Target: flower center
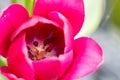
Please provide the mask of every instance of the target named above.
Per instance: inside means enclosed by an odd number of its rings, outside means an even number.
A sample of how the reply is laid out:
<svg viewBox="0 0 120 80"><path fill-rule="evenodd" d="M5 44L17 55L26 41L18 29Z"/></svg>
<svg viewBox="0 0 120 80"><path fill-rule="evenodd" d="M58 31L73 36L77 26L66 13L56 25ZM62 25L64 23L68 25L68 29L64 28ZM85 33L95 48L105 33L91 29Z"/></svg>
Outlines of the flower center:
<svg viewBox="0 0 120 80"><path fill-rule="evenodd" d="M64 33L62 29L55 26L51 24L37 23L36 25L30 28L26 29L26 41L28 52L28 57L32 60L34 61L39 60L46 58L55 56L58 57L59 55L64 53L64 49L65 45L64 40Z"/></svg>
<svg viewBox="0 0 120 80"><path fill-rule="evenodd" d="M33 41L33 43L32 44L28 44L27 46L28 50L28 55L31 60L38 60L43 59L47 57L50 57L55 55L55 52L52 45L49 45L57 38L53 37L51 38L49 38L43 41L45 42L41 43L43 44L39 43L39 41Z"/></svg>

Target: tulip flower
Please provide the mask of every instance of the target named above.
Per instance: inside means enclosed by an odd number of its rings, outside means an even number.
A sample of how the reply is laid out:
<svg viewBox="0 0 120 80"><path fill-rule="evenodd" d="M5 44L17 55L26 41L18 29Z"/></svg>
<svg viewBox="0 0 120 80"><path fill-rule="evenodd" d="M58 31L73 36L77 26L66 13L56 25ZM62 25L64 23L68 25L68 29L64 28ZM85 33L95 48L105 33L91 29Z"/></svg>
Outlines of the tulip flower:
<svg viewBox="0 0 120 80"><path fill-rule="evenodd" d="M2 12L0 18L0 54L5 57L7 58L8 66L1 67L0 70L2 74L8 78L8 80L71 80L81 78L95 71L100 67L103 62L103 53L101 47L92 39L88 37L80 37L76 39L74 39L74 38L81 28L84 21L84 5L83 0L37 0L34 8L32 17L30 17L26 9L22 6L18 4L14 4L10 5L7 9Z"/></svg>

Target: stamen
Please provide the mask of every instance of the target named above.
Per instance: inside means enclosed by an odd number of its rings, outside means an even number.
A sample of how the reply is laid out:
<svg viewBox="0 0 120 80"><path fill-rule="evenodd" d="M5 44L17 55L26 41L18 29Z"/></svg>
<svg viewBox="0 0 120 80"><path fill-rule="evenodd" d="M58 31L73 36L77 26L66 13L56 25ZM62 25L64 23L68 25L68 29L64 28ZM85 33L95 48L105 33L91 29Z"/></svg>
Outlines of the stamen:
<svg viewBox="0 0 120 80"><path fill-rule="evenodd" d="M30 48L31 47L27 46L27 49L30 50Z"/></svg>
<svg viewBox="0 0 120 80"><path fill-rule="evenodd" d="M38 46L38 42L36 41L34 41L33 44L36 48Z"/></svg>
<svg viewBox="0 0 120 80"><path fill-rule="evenodd" d="M49 38L44 41L43 44L39 45L39 42L38 41L33 41L33 43L32 44L29 44L27 45L27 49L28 49L28 55L30 59L35 61L35 60L40 60L40 59L43 59L47 57L54 56L54 53L50 51L52 51L53 48L53 46L50 44L49 43L53 42L54 40L56 40L56 37L51 37L51 38ZM49 44L49 45L48 45Z"/></svg>
<svg viewBox="0 0 120 80"><path fill-rule="evenodd" d="M46 50L46 52L51 52L52 48L48 47L44 50Z"/></svg>
<svg viewBox="0 0 120 80"><path fill-rule="evenodd" d="M33 60L34 57L30 51L27 52L29 53L28 57Z"/></svg>

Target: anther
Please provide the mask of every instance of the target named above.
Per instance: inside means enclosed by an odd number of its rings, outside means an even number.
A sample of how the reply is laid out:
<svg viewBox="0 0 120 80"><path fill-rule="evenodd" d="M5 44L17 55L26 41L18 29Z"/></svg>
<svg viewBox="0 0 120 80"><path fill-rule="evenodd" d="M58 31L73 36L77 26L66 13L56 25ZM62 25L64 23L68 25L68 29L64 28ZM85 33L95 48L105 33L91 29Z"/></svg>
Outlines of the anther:
<svg viewBox="0 0 120 80"><path fill-rule="evenodd" d="M49 47L45 49L47 53L48 52L51 52L52 48Z"/></svg>
<svg viewBox="0 0 120 80"><path fill-rule="evenodd" d="M34 41L33 44L36 48L38 46L38 42L36 41Z"/></svg>
<svg viewBox="0 0 120 80"><path fill-rule="evenodd" d="M30 50L30 48L31 47L27 46L27 49Z"/></svg>

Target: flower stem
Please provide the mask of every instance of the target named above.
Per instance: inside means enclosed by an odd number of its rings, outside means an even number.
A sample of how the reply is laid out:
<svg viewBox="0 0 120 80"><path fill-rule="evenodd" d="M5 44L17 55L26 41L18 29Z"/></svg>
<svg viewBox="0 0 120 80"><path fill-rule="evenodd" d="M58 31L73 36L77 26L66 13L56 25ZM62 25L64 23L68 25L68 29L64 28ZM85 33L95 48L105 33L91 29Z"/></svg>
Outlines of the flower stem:
<svg viewBox="0 0 120 80"><path fill-rule="evenodd" d="M34 5L36 0L13 0L10 2L15 3L17 3L23 5L28 11L30 16L32 16Z"/></svg>

